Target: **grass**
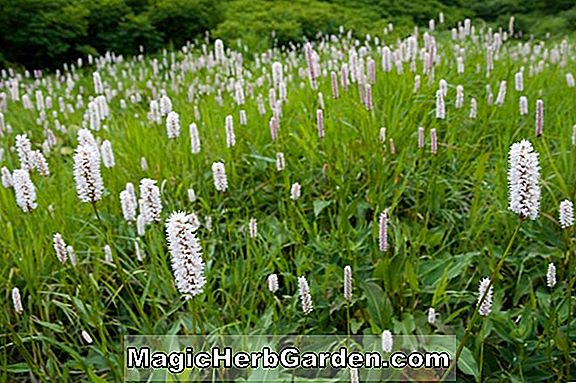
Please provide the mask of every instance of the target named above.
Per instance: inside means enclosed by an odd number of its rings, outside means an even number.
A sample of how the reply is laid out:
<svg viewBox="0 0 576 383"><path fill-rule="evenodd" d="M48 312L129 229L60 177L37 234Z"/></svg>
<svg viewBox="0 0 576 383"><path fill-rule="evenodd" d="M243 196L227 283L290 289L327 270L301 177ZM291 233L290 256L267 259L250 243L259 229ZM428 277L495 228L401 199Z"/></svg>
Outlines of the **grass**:
<svg viewBox="0 0 576 383"><path fill-rule="evenodd" d="M574 228L562 231L557 221L560 200L574 200L576 174L572 127L576 122L576 88L567 87L565 74L576 71L574 46L568 42L566 66L532 52L523 60L517 40L506 41L488 77L485 68L486 48L470 39L454 42L442 30L437 34L439 58L433 80L422 73L422 62L417 60L417 72L423 77L420 91L413 93L414 74L405 62L403 74L382 71L380 55L371 40L367 55L376 60L376 83L372 85L374 109L369 112L361 103L356 83L335 100L331 97L330 70L319 78L316 92L298 70L306 67L302 47L290 53L276 48L256 63L250 56L243 59L246 105L235 104L233 87L225 88L231 77L221 66L182 70L181 65L202 63L202 43L192 49L112 63L100 57L99 70L106 87L119 93L109 100L111 115L95 137L111 140L117 165L111 169L101 167L106 192L97 205L100 223L89 203L79 202L72 173L73 153L89 97L94 95L90 68L75 69L70 73L74 86L67 96L65 78L47 74L40 80L20 79L20 95L38 90L52 97L53 108L46 113L46 126L56 134L57 142L47 155L51 173L47 178L31 173L38 195L38 208L26 215L17 207L12 189L0 188L0 277L5 304L0 313L0 381L122 381L122 335L185 334L191 329L203 334L347 334L379 334L387 328L394 334L455 334L460 342L467 326L471 327L460 358L458 381L565 381L576 378L574 304L567 298L574 285ZM138 237L135 225L123 221L118 195L129 181L136 185L145 177L157 180L161 190L164 222L172 211L183 210L213 219L211 231L204 225L196 233L203 248L207 285L191 307L175 289L163 223L148 226L144 237ZM510 144L528 138L540 155L542 196L539 220L523 222L499 273L493 273L521 219L508 210L507 163ZM16 134L26 133L37 149L46 137L37 111L24 109L22 102L11 100L6 80L0 87L8 96L4 117L13 130L2 137L3 165L12 170L20 166L12 148ZM271 114L267 101L272 60L284 63L289 101L283 106L278 141L271 142L268 125ZM165 89L181 119L182 133L178 139L168 140L165 127L146 120L149 102ZM494 306L489 316L473 323L479 279L494 274ZM353 42L340 35L338 40L315 45L323 69L335 62L328 49L347 55ZM52 247L52 235L58 231L75 250L79 265L60 264ZM310 286L315 311L305 318L299 303L297 277L305 274ZM378 215L386 208L389 212L389 251L383 254L378 249ZM435 95L440 78L449 82L445 120L435 119ZM214 187L210 164L225 162L229 191L220 194ZM349 320L342 282L343 266L351 264L354 283ZM501 80L509 83L504 105L487 105L486 84L496 93ZM534 136L534 109L537 98L544 100L544 136ZM317 90L323 93L325 138L319 141L316 128ZM187 125L197 122L203 150L192 155ZM226 148L225 116L234 115L236 146ZM17 315L9 299L12 288L19 287L25 311ZM558 266L558 283L553 289L545 286L548 262ZM465 48L465 73L456 73L455 45ZM549 53L560 46L560 41L526 42ZM465 103L462 109L453 108L457 84L464 85ZM279 274L280 290L274 295L266 289L270 273ZM514 74L524 66L524 92L514 91ZM381 126L396 146L396 155L378 139ZM249 239L246 227L253 216L258 222L258 238ZM288 197L293 182L302 184L302 197L294 202ZM529 98L529 115L519 115L518 100L522 94ZM438 130L439 153L430 154L430 131ZM279 150L285 154L286 170L276 172L275 159ZM468 118L470 97L478 99L478 118ZM417 148L417 127L425 127L426 148ZM59 96L76 111L61 113L57 107ZM261 117L255 99L261 93L268 111ZM112 247L114 264L104 263L104 245ZM438 318L432 327L427 321L428 307L434 307ZM133 243L138 242L144 254L143 262L137 261ZM246 110L248 126L239 125L239 110ZM53 109L66 132L55 130ZM194 188L198 200L189 202L187 188ZM88 345L80 333L84 329L94 340ZM397 46L392 37L380 36L381 42ZM147 159L148 171L140 167L141 156ZM530 74L541 59L542 72ZM137 92L143 102L128 101ZM84 105L76 108L76 96L82 97ZM120 99L127 100L127 109L120 108ZM193 85L196 98L186 96ZM214 97L221 89L222 105Z"/></svg>

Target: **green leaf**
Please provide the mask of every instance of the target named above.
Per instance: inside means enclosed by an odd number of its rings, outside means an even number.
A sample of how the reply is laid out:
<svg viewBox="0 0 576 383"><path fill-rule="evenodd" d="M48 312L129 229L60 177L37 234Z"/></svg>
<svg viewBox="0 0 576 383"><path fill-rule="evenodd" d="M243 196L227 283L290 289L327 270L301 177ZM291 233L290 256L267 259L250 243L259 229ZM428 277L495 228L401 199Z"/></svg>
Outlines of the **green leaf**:
<svg viewBox="0 0 576 383"><path fill-rule="evenodd" d="M370 316L370 320L371 324L380 330L386 327L389 323L392 316L392 307L388 298L380 286L372 282L367 282L362 287L367 298L367 309Z"/></svg>
<svg viewBox="0 0 576 383"><path fill-rule="evenodd" d="M474 357L471 351L466 347L464 347L459 359L457 367L464 373L468 375L473 375L476 379L479 375L479 370L477 362Z"/></svg>
<svg viewBox="0 0 576 383"><path fill-rule="evenodd" d="M327 201L321 200L315 200L313 203L313 207L314 213L316 217L320 214L323 209L330 205L333 201L331 200Z"/></svg>

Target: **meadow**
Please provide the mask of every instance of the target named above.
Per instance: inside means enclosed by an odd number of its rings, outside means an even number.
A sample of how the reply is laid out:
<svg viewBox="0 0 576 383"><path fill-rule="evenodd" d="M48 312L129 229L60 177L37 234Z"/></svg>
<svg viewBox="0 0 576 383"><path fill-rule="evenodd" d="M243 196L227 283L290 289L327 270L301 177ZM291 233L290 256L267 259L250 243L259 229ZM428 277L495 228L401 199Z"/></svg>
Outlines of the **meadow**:
<svg viewBox="0 0 576 383"><path fill-rule="evenodd" d="M461 21L453 30L438 19L406 36L395 35L392 23L379 34L358 38L343 28L333 35L319 35L315 41L251 53L241 41L199 40L175 50L125 57L111 53L83 58L51 73L3 69L0 81L0 119L2 183L0 190L0 285L5 304L0 313L0 382L123 381L122 336L130 334L328 334L457 335L459 382L563 382L576 379L575 244L572 203L576 190L576 90L574 82L576 51L572 36L563 39L520 40L514 30L493 30L480 22Z"/></svg>

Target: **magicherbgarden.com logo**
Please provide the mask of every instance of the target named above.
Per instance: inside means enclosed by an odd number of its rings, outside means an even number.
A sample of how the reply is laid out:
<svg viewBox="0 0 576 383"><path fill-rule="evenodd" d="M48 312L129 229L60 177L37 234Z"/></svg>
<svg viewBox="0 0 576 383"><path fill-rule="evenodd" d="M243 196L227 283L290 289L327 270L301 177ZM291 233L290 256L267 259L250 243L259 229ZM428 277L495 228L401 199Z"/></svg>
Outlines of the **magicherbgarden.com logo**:
<svg viewBox="0 0 576 383"><path fill-rule="evenodd" d="M449 369L455 354L456 344L454 336L395 336L393 349L378 336L355 336L351 337L310 335L306 336L259 335L255 336L152 336L126 337L124 346L125 368L125 381L164 380L170 377L177 377L179 381L226 380L244 379L249 380L280 381L289 377L296 380L319 379L349 380L361 376L363 381L379 381L385 379L401 379L406 376L419 380L429 380L434 377L441 377ZM455 374L449 373L445 380L455 380Z"/></svg>

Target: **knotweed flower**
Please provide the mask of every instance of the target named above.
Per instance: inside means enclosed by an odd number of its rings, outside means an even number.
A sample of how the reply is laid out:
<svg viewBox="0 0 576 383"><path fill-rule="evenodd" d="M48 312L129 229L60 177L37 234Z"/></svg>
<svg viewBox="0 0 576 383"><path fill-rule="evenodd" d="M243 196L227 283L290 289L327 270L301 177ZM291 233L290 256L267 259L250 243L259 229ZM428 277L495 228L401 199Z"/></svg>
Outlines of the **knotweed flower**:
<svg viewBox="0 0 576 383"><path fill-rule="evenodd" d="M332 71L331 74L331 81L332 93L333 99L337 99L339 98L338 81L338 77L336 73L337 72Z"/></svg>
<svg viewBox="0 0 576 383"><path fill-rule="evenodd" d="M421 79L420 75L416 75L414 79L414 84L413 93L418 93L419 89L420 89Z"/></svg>
<svg viewBox="0 0 576 383"><path fill-rule="evenodd" d="M180 133L180 119L179 114L173 111L170 111L167 116L166 120L166 124L167 134L168 138L173 139L179 137Z"/></svg>
<svg viewBox="0 0 576 383"><path fill-rule="evenodd" d="M379 223L379 247L380 251L385 252L387 251L388 247L388 210L386 209L380 214Z"/></svg>
<svg viewBox="0 0 576 383"><path fill-rule="evenodd" d="M352 292L352 273L351 268L348 264L344 269L344 296L345 300L349 302L351 300Z"/></svg>
<svg viewBox="0 0 576 383"><path fill-rule="evenodd" d="M12 300L15 312L19 313L19 314L23 312L23 307L22 305L20 293L18 288L14 287L12 290Z"/></svg>
<svg viewBox="0 0 576 383"><path fill-rule="evenodd" d="M515 90L520 92L524 90L523 73L524 72L520 71L515 74Z"/></svg>
<svg viewBox="0 0 576 383"><path fill-rule="evenodd" d="M464 89L462 85L457 85L456 90L457 92L456 97L455 108L458 109L463 107L464 103Z"/></svg>
<svg viewBox="0 0 576 383"><path fill-rule="evenodd" d="M295 201L299 199L301 195L301 187L299 183L294 183L291 185L290 198Z"/></svg>
<svg viewBox="0 0 576 383"><path fill-rule="evenodd" d="M463 57L459 56L457 59L457 73L460 74L464 73L465 69L464 68L464 61Z"/></svg>
<svg viewBox="0 0 576 383"><path fill-rule="evenodd" d="M434 308L432 307L430 307L428 311L427 319L429 324L433 325L435 323L436 317L436 313Z"/></svg>
<svg viewBox="0 0 576 383"><path fill-rule="evenodd" d="M135 240L134 243L134 250L136 257L139 262L142 262L143 259L141 251L139 244L137 240Z"/></svg>
<svg viewBox="0 0 576 383"><path fill-rule="evenodd" d="M285 161L283 152L277 152L276 155L276 167L277 171L281 171L285 169Z"/></svg>
<svg viewBox="0 0 576 383"><path fill-rule="evenodd" d="M227 177L226 175L224 163L220 162L214 162L212 165L212 171L214 180L214 184L217 191L225 192L228 187Z"/></svg>
<svg viewBox="0 0 576 383"><path fill-rule="evenodd" d="M538 99L536 103L536 110L535 133L537 137L540 137L543 133L543 117L544 119L543 100Z"/></svg>
<svg viewBox="0 0 576 383"><path fill-rule="evenodd" d="M388 330L384 330L381 335L381 338L382 348L384 352L389 353L392 351L393 347L393 338L392 333Z"/></svg>
<svg viewBox="0 0 576 383"><path fill-rule="evenodd" d="M38 171L40 175L46 177L50 175L49 167L46 159L43 154L38 150L36 150L32 152L32 154L34 162L33 164L34 168Z"/></svg>
<svg viewBox="0 0 576 383"><path fill-rule="evenodd" d="M470 109L469 118L474 119L477 117L477 101L475 98L471 98L470 103Z"/></svg>
<svg viewBox="0 0 576 383"><path fill-rule="evenodd" d="M324 136L324 128L323 117L323 113L322 109L318 109L317 112L317 125L318 135L321 140Z"/></svg>
<svg viewBox="0 0 576 383"><path fill-rule="evenodd" d="M201 147L200 144L200 140L197 125L193 123L189 125L189 130L191 139L191 143L192 153L196 154L200 152Z"/></svg>
<svg viewBox="0 0 576 383"><path fill-rule="evenodd" d="M84 340L87 344L91 344L93 343L93 339L92 338L87 331L83 330L82 329L81 335Z"/></svg>
<svg viewBox="0 0 576 383"><path fill-rule="evenodd" d="M226 139L227 147L231 147L235 145L236 141L235 142L235 137L233 123L233 118L231 115L227 115L225 119Z"/></svg>
<svg viewBox="0 0 576 383"><path fill-rule="evenodd" d="M431 151L433 155L437 154L438 147L437 142L437 136L436 129L432 128L430 132L431 146Z"/></svg>
<svg viewBox="0 0 576 383"><path fill-rule="evenodd" d="M13 186L14 190L17 204L24 212L30 212L37 207L36 198L36 192L35 187L30 178L29 172L24 169L15 169L12 176Z"/></svg>
<svg viewBox="0 0 576 383"><path fill-rule="evenodd" d="M86 145L82 145L77 147L74 157L74 175L76 186L78 196L82 202L87 202L94 203L101 199L104 186L101 176L100 169L100 159L97 150L92 146Z"/></svg>
<svg viewBox="0 0 576 383"><path fill-rule="evenodd" d="M13 186L13 182L12 175L7 167L3 166L1 170L2 176L2 184L5 188L9 188Z"/></svg>
<svg viewBox="0 0 576 383"><path fill-rule="evenodd" d="M525 96L521 96L519 100L519 105L520 115L524 115L528 114L528 104L527 97Z"/></svg>
<svg viewBox="0 0 576 383"><path fill-rule="evenodd" d="M322 92L318 92L318 102L320 109L324 109L325 108L323 95Z"/></svg>
<svg viewBox="0 0 576 383"><path fill-rule="evenodd" d="M350 382L353 383L359 383L359 377L358 370L357 368L349 367L350 377Z"/></svg>
<svg viewBox="0 0 576 383"><path fill-rule="evenodd" d="M60 233L55 233L53 237L53 246L57 257L63 265L66 261L68 257L66 245Z"/></svg>
<svg viewBox="0 0 576 383"><path fill-rule="evenodd" d="M93 75L93 81L95 93L99 95L103 93L104 91L103 86L99 72L94 72Z"/></svg>
<svg viewBox="0 0 576 383"><path fill-rule="evenodd" d="M257 222L255 218L251 218L249 222L249 234L250 238L256 238L258 234Z"/></svg>
<svg viewBox="0 0 576 383"><path fill-rule="evenodd" d="M436 118L439 119L445 119L445 110L444 95L441 89L436 92Z"/></svg>
<svg viewBox="0 0 576 383"><path fill-rule="evenodd" d="M554 287L557 282L556 277L556 268L554 264L555 263L549 263L546 276L547 280L547 286L551 288Z"/></svg>
<svg viewBox="0 0 576 383"><path fill-rule="evenodd" d="M506 85L507 85L506 81L502 81L500 82L499 91L495 102L497 106L498 105L502 105L504 102L506 94Z"/></svg>
<svg viewBox="0 0 576 383"><path fill-rule="evenodd" d="M135 193L134 188L132 183L126 183L126 189L120 193L120 198L122 213L125 220L129 222L132 222L136 220L137 210L137 202Z"/></svg>
<svg viewBox="0 0 576 383"><path fill-rule="evenodd" d="M145 225L155 222L160 222L160 216L162 209L162 203L160 195L160 191L155 180L145 178L140 181L139 190L140 197L139 202L140 214L142 215Z"/></svg>
<svg viewBox="0 0 576 383"><path fill-rule="evenodd" d="M190 202L195 202L197 197L196 198L195 190L193 188L189 188L187 191L188 198Z"/></svg>
<svg viewBox="0 0 576 383"><path fill-rule="evenodd" d="M313 306L309 286L307 281L304 276L298 277L299 293L301 301L302 309L305 315L307 315L313 311Z"/></svg>
<svg viewBox="0 0 576 383"><path fill-rule="evenodd" d="M489 315L492 309L492 305L493 287L490 283L490 278L483 278L480 283L479 290L479 298L478 305L480 306L479 310L479 314L483 316ZM488 285L490 287L488 290ZM482 301L482 296L484 298Z"/></svg>
<svg viewBox="0 0 576 383"><path fill-rule="evenodd" d="M72 246L68 245L66 248L66 251L71 263L75 268L77 264L77 262L74 250Z"/></svg>
<svg viewBox="0 0 576 383"><path fill-rule="evenodd" d="M270 119L269 123L269 127L272 141L276 141L278 137L278 121L276 117L274 116L273 115Z"/></svg>
<svg viewBox="0 0 576 383"><path fill-rule="evenodd" d="M113 262L112 251L110 246L109 245L105 245L103 249L105 256L105 262L108 263L112 264Z"/></svg>
<svg viewBox="0 0 576 383"><path fill-rule="evenodd" d="M144 216L141 214L139 214L136 219L136 223L137 231L138 236L142 236L141 237L145 235L145 228L146 224Z"/></svg>
<svg viewBox="0 0 576 383"><path fill-rule="evenodd" d="M386 140L386 129L385 127L381 127L379 133L379 138L382 143L384 143Z"/></svg>
<svg viewBox="0 0 576 383"><path fill-rule="evenodd" d="M268 277L267 281L268 285L268 288L270 292L275 293L279 288L278 278L276 274L270 274Z"/></svg>
<svg viewBox="0 0 576 383"><path fill-rule="evenodd" d="M537 219L539 213L540 197L540 193L539 178L540 178L538 153L534 151L531 143L525 139L512 145L509 154L509 164L508 179L510 195L509 202L509 207L511 211L518 214L523 218Z"/></svg>
<svg viewBox="0 0 576 383"><path fill-rule="evenodd" d="M419 127L418 130L418 148L422 149L425 145L424 129L423 127Z"/></svg>
<svg viewBox="0 0 576 383"><path fill-rule="evenodd" d="M573 75L571 74L573 73L567 73L566 76L566 80L568 87L572 88L575 87L575 80Z"/></svg>
<svg viewBox="0 0 576 383"><path fill-rule="evenodd" d="M103 163L106 168L111 168L115 166L115 163L114 156L111 143L109 140L105 140L102 144L100 149Z"/></svg>
<svg viewBox="0 0 576 383"><path fill-rule="evenodd" d="M574 218L573 203L568 200L564 200L560 203L559 210L559 220L561 228L565 229L574 225Z"/></svg>
<svg viewBox="0 0 576 383"><path fill-rule="evenodd" d="M204 264L202 258L202 248L194 233L197 227L190 221L190 216L183 212L173 212L166 224L166 235L172 257L172 267L177 289L183 296L187 300L203 292L203 288L206 282L204 275Z"/></svg>
<svg viewBox="0 0 576 383"><path fill-rule="evenodd" d="M31 143L26 134L16 135L15 141L15 145L21 166L21 169L30 170L34 167L34 156L31 149Z"/></svg>
<svg viewBox="0 0 576 383"><path fill-rule="evenodd" d="M240 124L243 126L247 125L247 118L246 111L244 110L240 110L239 115Z"/></svg>
<svg viewBox="0 0 576 383"><path fill-rule="evenodd" d="M166 95L163 95L160 99L159 105L160 107L160 114L161 116L165 116L169 114L172 110L172 102L170 98Z"/></svg>

